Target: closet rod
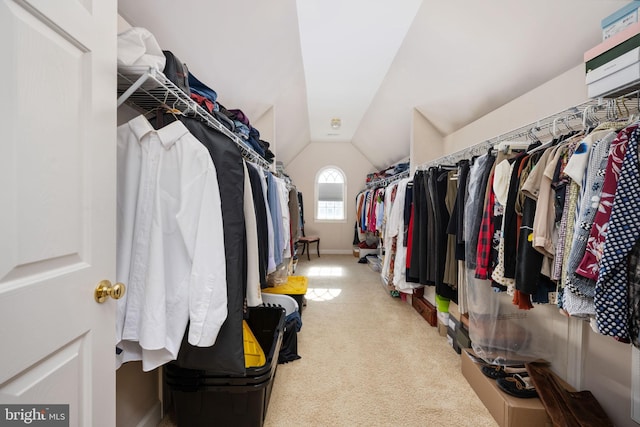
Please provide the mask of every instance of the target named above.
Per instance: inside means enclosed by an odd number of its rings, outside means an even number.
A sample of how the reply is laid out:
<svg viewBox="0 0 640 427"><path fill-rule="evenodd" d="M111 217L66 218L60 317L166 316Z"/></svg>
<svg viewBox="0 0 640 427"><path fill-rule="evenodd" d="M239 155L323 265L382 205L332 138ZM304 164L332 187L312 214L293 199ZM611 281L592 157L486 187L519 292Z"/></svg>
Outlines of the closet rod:
<svg viewBox="0 0 640 427"><path fill-rule="evenodd" d="M118 69L118 108L125 102L144 114L160 107L174 108L180 110L184 114L194 114L204 120L208 125L229 137L238 147L242 155L245 159L254 163L266 170L271 170L271 165L267 161L251 148L246 145L240 138L222 124L181 90L162 73L153 68L130 67Z"/></svg>
<svg viewBox="0 0 640 427"><path fill-rule="evenodd" d="M623 107L628 113L629 109L627 102L633 101L637 105L634 105L636 111L640 111L640 91L636 90L617 98L606 100L602 98L592 99L543 118L537 121L512 130L503 134L419 165L417 170L424 170L430 167L442 165L453 165L463 159L468 159L486 153L489 149L494 149L499 143L508 141L521 142L517 139L524 138L531 140L532 137L539 138L535 133L545 130L549 130L549 135L553 137L551 129L555 130L554 126L560 121L566 123L570 120L577 118L583 119L589 113L606 108L608 115L611 109L618 110L610 113L621 112Z"/></svg>
<svg viewBox="0 0 640 427"><path fill-rule="evenodd" d="M365 188L369 189L379 187L385 187L394 182L401 179L409 177L409 169L399 173L388 177L382 178L378 178L374 180L367 183Z"/></svg>

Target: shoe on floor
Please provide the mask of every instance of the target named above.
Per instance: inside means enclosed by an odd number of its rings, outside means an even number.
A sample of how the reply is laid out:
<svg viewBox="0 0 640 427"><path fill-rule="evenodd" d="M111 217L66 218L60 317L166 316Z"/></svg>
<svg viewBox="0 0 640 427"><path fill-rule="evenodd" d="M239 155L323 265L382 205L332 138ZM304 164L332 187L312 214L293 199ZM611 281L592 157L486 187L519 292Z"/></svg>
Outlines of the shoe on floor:
<svg viewBox="0 0 640 427"><path fill-rule="evenodd" d="M498 378L496 381L499 388L506 393L519 398L533 398L538 396L536 389L527 373L523 374L514 374L514 375L502 378Z"/></svg>
<svg viewBox="0 0 640 427"><path fill-rule="evenodd" d="M494 379L503 378L517 374L528 374L524 366L525 365L510 366L494 365L490 365L489 364L481 366L481 370L484 375L490 378Z"/></svg>

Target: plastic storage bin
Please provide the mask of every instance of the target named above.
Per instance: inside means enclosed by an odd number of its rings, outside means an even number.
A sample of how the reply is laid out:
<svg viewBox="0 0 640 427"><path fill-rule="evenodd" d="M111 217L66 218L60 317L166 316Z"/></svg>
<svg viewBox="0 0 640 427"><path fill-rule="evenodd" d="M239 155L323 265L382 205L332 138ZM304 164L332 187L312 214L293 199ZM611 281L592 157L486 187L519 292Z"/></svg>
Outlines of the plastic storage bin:
<svg viewBox="0 0 640 427"><path fill-rule="evenodd" d="M171 392L178 427L192 427L222 425L245 426L262 426L268 405L278 363L278 358L284 330L285 309L281 307L250 307L247 322L266 355L266 364L260 367L247 368L245 377L211 375L206 371L181 368L173 363L166 365L164 371L165 382Z"/></svg>
<svg viewBox="0 0 640 427"><path fill-rule="evenodd" d="M304 276L289 276L286 283L281 285L262 289L263 295L268 294L274 294L287 295L295 299L298 305L300 314L302 315L304 304L305 295L308 288L308 278Z"/></svg>
<svg viewBox="0 0 640 427"><path fill-rule="evenodd" d="M271 380L259 384L240 386L204 386L197 392L172 391L172 395L176 409L176 419L178 427L198 427L229 426L258 427L262 426L268 403L267 392L271 384Z"/></svg>
<svg viewBox="0 0 640 427"><path fill-rule="evenodd" d="M263 350L251 330L246 321L243 320L243 336L244 348L245 368L260 367L266 364L266 358Z"/></svg>
<svg viewBox="0 0 640 427"><path fill-rule="evenodd" d="M286 316L299 310L299 306L296 300L292 297L287 295L281 294L275 294L263 293L262 295L263 305L269 307L283 307L286 311Z"/></svg>

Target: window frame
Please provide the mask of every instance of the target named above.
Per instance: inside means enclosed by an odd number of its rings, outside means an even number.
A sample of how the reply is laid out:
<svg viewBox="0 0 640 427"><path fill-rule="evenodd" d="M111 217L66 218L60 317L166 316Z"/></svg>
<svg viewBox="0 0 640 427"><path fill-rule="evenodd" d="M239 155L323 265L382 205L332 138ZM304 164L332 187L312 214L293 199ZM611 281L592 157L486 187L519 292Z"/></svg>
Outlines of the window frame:
<svg viewBox="0 0 640 427"><path fill-rule="evenodd" d="M340 167L333 165L327 165L318 170L315 177L314 182L315 193L314 194L314 218L315 222L338 223L346 223L347 219L347 207L346 203L347 193L347 178L345 172ZM322 174L331 169L335 170L341 175L343 180L342 185L342 219L335 219L319 218L319 186L320 184L319 179Z"/></svg>

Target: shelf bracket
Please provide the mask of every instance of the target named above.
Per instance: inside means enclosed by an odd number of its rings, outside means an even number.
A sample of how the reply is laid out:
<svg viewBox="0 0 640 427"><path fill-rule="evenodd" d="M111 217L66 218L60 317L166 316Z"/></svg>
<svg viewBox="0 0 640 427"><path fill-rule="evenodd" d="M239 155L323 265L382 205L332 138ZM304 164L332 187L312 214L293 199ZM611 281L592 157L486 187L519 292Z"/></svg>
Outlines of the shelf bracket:
<svg viewBox="0 0 640 427"><path fill-rule="evenodd" d="M119 107L136 91L140 88L149 77L150 73L147 71L138 78L118 99L117 103L117 107Z"/></svg>

